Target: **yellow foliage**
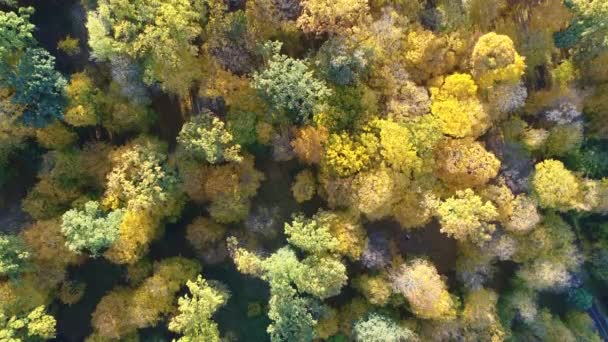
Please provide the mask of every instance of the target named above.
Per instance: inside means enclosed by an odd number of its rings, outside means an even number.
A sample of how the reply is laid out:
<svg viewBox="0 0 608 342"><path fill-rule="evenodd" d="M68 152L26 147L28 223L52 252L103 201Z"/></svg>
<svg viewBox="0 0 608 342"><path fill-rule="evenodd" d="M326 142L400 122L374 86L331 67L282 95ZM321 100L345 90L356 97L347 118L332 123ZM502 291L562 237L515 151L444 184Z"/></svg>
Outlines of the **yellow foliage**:
<svg viewBox="0 0 608 342"><path fill-rule="evenodd" d="M369 149L360 141L351 137L345 133L339 134L331 134L328 139L326 151L323 161L323 167L330 173L343 177L347 177L367 168L371 161L371 157L369 153Z"/></svg>
<svg viewBox="0 0 608 342"><path fill-rule="evenodd" d="M328 225L330 233L338 242L336 249L335 249L338 254L343 255L354 261L359 259L365 247L366 233L360 222L357 214L349 212L340 212L336 211L332 212L325 211L321 211L316 217L320 224L321 225Z"/></svg>
<svg viewBox="0 0 608 342"><path fill-rule="evenodd" d="M492 153L487 151L481 144L471 139L450 139L436 151L436 164L438 177L454 188L471 188L485 184L497 175L500 167L500 162Z"/></svg>
<svg viewBox="0 0 608 342"><path fill-rule="evenodd" d="M300 203L310 200L315 195L316 191L316 180L314 174L309 170L307 169L300 172L296 175L295 180L291 188L292 193L297 202Z"/></svg>
<svg viewBox="0 0 608 342"><path fill-rule="evenodd" d="M334 335L338 333L339 327L339 316L337 311L332 308L328 308L327 312L319 319L315 327L315 337L322 339L327 339Z"/></svg>
<svg viewBox="0 0 608 342"><path fill-rule="evenodd" d="M503 82L514 84L519 82L526 69L526 65L523 57L518 54L512 40L507 36L490 32L480 37L475 46L471 57L472 69L472 73L480 87L485 89L493 87L497 83Z"/></svg>
<svg viewBox="0 0 608 342"><path fill-rule="evenodd" d="M313 33L320 35L325 33L334 34L343 34L348 32L352 27L364 22L369 12L369 8L366 0L303 0L301 3L302 9L302 13L297 20L297 26L306 33Z"/></svg>
<svg viewBox="0 0 608 342"><path fill-rule="evenodd" d="M358 291L362 293L369 302L374 305L383 306L387 304L392 293L391 285L385 274L374 275L372 276L364 274L353 280L353 285Z"/></svg>
<svg viewBox="0 0 608 342"><path fill-rule="evenodd" d="M53 149L60 150L68 147L76 141L77 137L76 133L67 128L64 124L59 121L56 121L51 124L44 127L36 130L36 138L39 144L43 147L47 149Z"/></svg>
<svg viewBox="0 0 608 342"><path fill-rule="evenodd" d="M66 94L68 98L68 105L64 114L64 120L69 124L76 127L85 126L92 126L97 124L99 119L99 114L96 107L96 95L98 90L93 84L92 80L84 73L76 73L72 75L70 82L66 87Z"/></svg>
<svg viewBox="0 0 608 342"><path fill-rule="evenodd" d="M442 131L444 134L459 138L467 136L472 137L477 137L483 134L489 126L489 118L482 104L477 97L477 87L469 74L454 74L447 77L441 87L437 88L431 88L432 102L431 111L440 121Z"/></svg>
<svg viewBox="0 0 608 342"><path fill-rule="evenodd" d="M140 210L136 211L131 210L127 210L124 215L122 222L119 229L119 237L113 244L103 255L111 261L118 264L132 264L138 261L141 257L147 253L149 244L157 235L159 228L158 218L149 212Z"/></svg>
<svg viewBox="0 0 608 342"><path fill-rule="evenodd" d="M497 219L499 215L494 205L488 201L485 202L469 188L462 191L457 191L455 196L451 197L440 203L437 212L441 226L441 232L458 240L469 240L475 243L480 244L490 239L492 233L495 229L495 225L491 223Z"/></svg>
<svg viewBox="0 0 608 342"><path fill-rule="evenodd" d="M532 181L532 185L542 207L566 211L573 208L581 201L582 191L580 181L571 171L567 170L561 161L549 159L536 164L535 169L535 173Z"/></svg>
<svg viewBox="0 0 608 342"><path fill-rule="evenodd" d="M390 215L392 209L392 205L399 199L397 195L407 188L408 181L408 177L404 175L385 168L380 168L361 173L356 176L352 184L353 188L352 197L353 195L353 202L359 210L363 213L371 220L378 220Z"/></svg>
<svg viewBox="0 0 608 342"><path fill-rule="evenodd" d="M435 77L447 74L454 70L458 65L466 50L467 44L463 41L458 33L451 33L444 35L439 35L427 30L419 29L410 31L405 37L403 53L403 57L410 73L413 79L419 82L425 81Z"/></svg>
<svg viewBox="0 0 608 342"><path fill-rule="evenodd" d="M462 314L462 320L465 326L466 335L472 340L483 340L495 342L503 341L505 337L505 333L497 313L496 306L498 298L497 294L490 290L482 289L472 291L465 296L464 307Z"/></svg>
<svg viewBox="0 0 608 342"><path fill-rule="evenodd" d="M443 320L449 320L455 318L456 314L455 306L444 282L431 262L421 259L415 259L407 264L403 264L393 276L393 286L398 291L407 299L414 314L420 318L424 319Z"/></svg>

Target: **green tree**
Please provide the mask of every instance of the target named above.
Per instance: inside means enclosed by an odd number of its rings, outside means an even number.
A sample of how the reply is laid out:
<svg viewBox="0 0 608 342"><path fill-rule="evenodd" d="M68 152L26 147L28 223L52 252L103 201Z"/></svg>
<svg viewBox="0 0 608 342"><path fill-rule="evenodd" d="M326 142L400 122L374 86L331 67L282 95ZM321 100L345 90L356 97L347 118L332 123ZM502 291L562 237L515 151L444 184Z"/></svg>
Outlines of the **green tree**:
<svg viewBox="0 0 608 342"><path fill-rule="evenodd" d="M585 60L595 57L600 53L608 50L608 12L608 6L605 1L599 0L573 0L566 2L576 15L570 26L565 30L555 34L555 38L556 46L560 48L572 48L576 53L577 58Z"/></svg>
<svg viewBox="0 0 608 342"><path fill-rule="evenodd" d="M325 100L330 95L330 91L326 86L324 82L315 78L312 72L304 62L289 57L280 53L282 42L267 42L264 47L270 56L264 69L260 72L254 73L252 86L256 89L274 110L287 114L291 119L301 123L306 122L313 113L314 107Z"/></svg>
<svg viewBox="0 0 608 342"><path fill-rule="evenodd" d="M98 201L89 201L84 206L84 210L73 209L66 212L62 217L62 232L66 237L66 244L69 249L77 253L81 253L87 251L95 256L107 248L118 238L119 230L124 213L124 209L118 209L113 211L106 215L100 210Z"/></svg>
<svg viewBox="0 0 608 342"><path fill-rule="evenodd" d="M409 329L400 325L393 319L384 315L376 313L371 313L366 318L358 320L353 327L353 334L356 342L404 342L417 340L416 334Z"/></svg>
<svg viewBox="0 0 608 342"><path fill-rule="evenodd" d="M0 234L0 276L5 276L14 277L21 273L26 265L30 255L21 239L17 236Z"/></svg>
<svg viewBox="0 0 608 342"><path fill-rule="evenodd" d="M169 330L184 335L176 341L183 342L193 342L200 341L219 342L220 340L218 325L212 319L212 315L222 306L228 301L228 293L215 288L199 275L195 281L188 280L186 284L191 295L186 295L178 299L178 315L171 319L169 323Z"/></svg>
<svg viewBox="0 0 608 342"><path fill-rule="evenodd" d="M220 120L209 112L192 117L191 120L184 124L176 140L188 155L198 160L205 160L210 163L214 164L226 161L233 161L238 162L242 160L240 154L240 145L236 144L232 134L225 128L225 124Z"/></svg>
<svg viewBox="0 0 608 342"><path fill-rule="evenodd" d="M338 245L338 240L331 234L329 226L320 222L314 218L310 219L305 218L303 214L299 214L294 216L291 224L285 222L285 233L287 236L287 241L291 244L309 253L318 254L335 251Z"/></svg>
<svg viewBox="0 0 608 342"><path fill-rule="evenodd" d="M33 13L33 8L29 7L27 8L19 8L17 13L0 11L0 40L2 43L0 47L0 59L2 63L11 64L21 51L28 47L33 45L35 41L32 34L35 27L34 25L30 23L30 17Z"/></svg>
<svg viewBox="0 0 608 342"><path fill-rule="evenodd" d="M0 309L0 341L11 342L32 342L44 340L49 340L55 338L55 331L56 321L54 317L45 313L45 306L39 306L25 316L20 317L16 316L9 317Z"/></svg>
<svg viewBox="0 0 608 342"><path fill-rule="evenodd" d="M185 93L193 81L200 73L196 68L195 58L199 51L194 42L202 33L202 22L206 12L204 0L138 0L130 3L118 0L103 0L98 3L96 10L88 13L87 26L92 57L97 60L107 61L124 54L142 63L144 68L144 78L147 83L159 82L167 89L174 92Z"/></svg>
<svg viewBox="0 0 608 342"><path fill-rule="evenodd" d="M63 115L64 99L64 88L67 82L62 75L55 70L55 58L42 48L27 48L14 67L8 67L0 64L0 81L15 91L11 102L24 107L22 118L24 123L38 127L42 127L56 119L61 119Z"/></svg>

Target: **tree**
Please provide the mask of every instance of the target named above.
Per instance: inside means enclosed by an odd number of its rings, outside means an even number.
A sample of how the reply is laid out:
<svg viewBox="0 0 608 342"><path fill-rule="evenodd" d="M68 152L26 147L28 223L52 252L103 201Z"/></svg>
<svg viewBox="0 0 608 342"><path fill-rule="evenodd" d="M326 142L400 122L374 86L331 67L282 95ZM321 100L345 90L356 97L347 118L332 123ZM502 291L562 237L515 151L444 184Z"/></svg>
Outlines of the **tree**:
<svg viewBox="0 0 608 342"><path fill-rule="evenodd" d="M118 238L119 230L124 214L124 209L118 209L111 212L106 215L100 210L98 201L89 201L84 206L83 210L73 209L66 212L62 217L62 232L67 238L66 244L70 250L77 253L81 253L86 250L95 256L108 247Z"/></svg>
<svg viewBox="0 0 608 342"><path fill-rule="evenodd" d="M356 47L351 47L347 40L339 37L332 37L322 45L317 54L315 61L315 65L324 76L324 78L339 85L351 85L356 83L367 71L372 54L370 50Z"/></svg>
<svg viewBox="0 0 608 342"><path fill-rule="evenodd" d="M346 33L347 30L363 22L370 11L366 0L345 0L333 1L323 0L319 1L305 0L301 2L302 9L302 13L297 20L298 27L307 33L313 33L320 35L325 33L334 34Z"/></svg>
<svg viewBox="0 0 608 342"><path fill-rule="evenodd" d="M501 324L496 308L498 297L496 293L491 290L481 288L470 292L465 296L464 305L464 309L462 313L462 320L464 325L466 340L487 340L498 341L503 340L506 334Z"/></svg>
<svg viewBox="0 0 608 342"><path fill-rule="evenodd" d="M456 313L453 300L446 288L446 286L432 263L423 259L415 259L410 262L402 265L391 274L391 279L394 290L400 293L407 299L414 314L423 319L446 320L453 319Z"/></svg>
<svg viewBox="0 0 608 342"><path fill-rule="evenodd" d="M26 315L21 317L17 316L9 317L0 309L0 340L8 342L30 341L34 341L54 339L56 334L55 328L56 324L56 320L53 316L46 314L44 306L39 306Z"/></svg>
<svg viewBox="0 0 608 342"><path fill-rule="evenodd" d="M187 154L193 158L201 161L205 160L210 163L214 164L226 161L240 162L243 158L239 155L240 151L240 145L234 143L234 139L231 133L225 128L225 124L216 117L212 116L211 112L207 112L193 117L187 122L183 126L177 138L178 142Z"/></svg>
<svg viewBox="0 0 608 342"><path fill-rule="evenodd" d="M300 128L295 132L295 136L291 143L294 151L299 160L307 164L318 164L321 160L324 153L324 145L328 138L328 133L326 128L322 126L318 127L310 126L305 126Z"/></svg>
<svg viewBox="0 0 608 342"><path fill-rule="evenodd" d="M431 95L432 101L431 112L440 121L442 132L447 135L458 138L467 137L477 137L483 134L489 125L489 118L483 106L477 97L477 86L470 75L466 74L454 74L447 77L441 87L437 88L431 88Z"/></svg>
<svg viewBox="0 0 608 342"><path fill-rule="evenodd" d="M280 53L282 42L267 42L264 47L270 56L263 71L254 73L252 85L268 103L272 109L287 114L293 120L299 123L305 123L312 114L315 106L325 100L331 93L323 81L317 80L304 62L289 57Z"/></svg>
<svg viewBox="0 0 608 342"><path fill-rule="evenodd" d="M294 280L298 290L312 295L320 299L324 299L338 295L344 285L346 285L348 278L346 271L346 266L337 258L329 256L310 255L302 261Z"/></svg>
<svg viewBox="0 0 608 342"><path fill-rule="evenodd" d="M493 32L490 32L480 37L475 45L471 58L472 73L480 87L483 89L491 88L498 83L508 83L515 84L519 82L526 69L524 58L519 55L516 50L512 40L507 35L499 35Z"/></svg>
<svg viewBox="0 0 608 342"><path fill-rule="evenodd" d="M353 182L353 190L352 194L353 200L358 210L364 214L371 220L379 220L391 214L392 205L398 200L397 194L405 190L408 182L405 176L386 168L379 168L358 174Z"/></svg>
<svg viewBox="0 0 608 342"><path fill-rule="evenodd" d="M153 275L144 280L138 287L133 289L117 287L104 296L97 305L93 313L91 322L95 332L103 337L113 339L119 339L128 335L139 329L154 326L165 316L172 312L176 301L176 296L180 289L188 280L196 277L200 272L200 265L194 261L179 257L172 257L155 263ZM121 310L115 310L118 306Z"/></svg>
<svg viewBox="0 0 608 342"><path fill-rule="evenodd" d="M452 72L458 65L461 59L466 52L466 44L459 34L455 33L444 35L421 29L417 29L409 31L404 38L404 44L403 51L398 52L402 56L408 71L414 81L421 82Z"/></svg>
<svg viewBox="0 0 608 342"><path fill-rule="evenodd" d="M291 188L294 197L298 203L301 203L312 199L315 194L316 190L316 180L314 174L309 170L304 170L297 174L294 182Z"/></svg>
<svg viewBox="0 0 608 342"><path fill-rule="evenodd" d="M287 241L291 244L307 252L315 254L321 254L327 252L333 252L337 247L338 242L335 237L331 235L329 225L318 221L316 218L310 219L305 218L302 214L295 215L291 224L287 223L285 225L285 233L287 236Z"/></svg>
<svg viewBox="0 0 608 342"><path fill-rule="evenodd" d="M416 334L409 329L400 325L391 318L377 313L371 313L366 318L358 320L353 327L353 334L356 342L402 342L413 341L417 339Z"/></svg>
<svg viewBox="0 0 608 342"><path fill-rule="evenodd" d="M207 263L211 263L219 258L225 257L225 249L223 249L223 243L226 227L216 223L209 219L204 217L196 217L192 223L187 226L186 231L186 237L188 241L196 251ZM220 245L215 248L215 246L219 243Z"/></svg>
<svg viewBox="0 0 608 342"><path fill-rule="evenodd" d="M147 83L159 82L170 91L185 93L198 74L193 61L199 50L193 41L202 34L201 22L206 14L203 0L173 0L169 1L149 0L140 0L130 3L114 0L106 0L99 3L96 10L88 12L87 25L92 58L105 62L123 54L143 63L144 69L144 78ZM179 86L174 78L179 75L181 79Z"/></svg>
<svg viewBox="0 0 608 342"><path fill-rule="evenodd" d="M93 85L93 80L85 73L76 73L71 76L70 82L65 89L68 100L68 104L64 116L64 120L69 124L75 127L96 125L99 122L101 114L97 102L98 93L101 91Z"/></svg>
<svg viewBox="0 0 608 342"><path fill-rule="evenodd" d="M20 274L24 269L28 261L30 254L21 240L17 236L0 234L0 276L5 276L14 277Z"/></svg>
<svg viewBox="0 0 608 342"><path fill-rule="evenodd" d="M345 133L335 134L330 135L326 145L325 155L323 159L323 167L331 173L341 177L347 177L367 168L369 166L371 157L369 149L361 142L351 137Z"/></svg>
<svg viewBox="0 0 608 342"><path fill-rule="evenodd" d="M441 145L436 152L437 175L450 186L456 188L471 188L485 184L497 175L500 167L500 162L492 153L487 151L482 144L471 139L450 139L446 143Z"/></svg>
<svg viewBox="0 0 608 342"><path fill-rule="evenodd" d="M18 9L18 13L0 11L0 39L3 43L0 49L0 58L1 62L11 64L19 53L35 43L32 33L36 27L30 23L30 18L34 10L30 7L23 7Z"/></svg>
<svg viewBox="0 0 608 342"><path fill-rule="evenodd" d="M466 189L462 191L457 191L455 196L447 199L439 204L437 211L442 232L458 240L469 240L476 243L481 243L490 239L490 235L495 229L495 225L490 223L498 218L498 212L492 203L488 201L484 203L483 200L470 189Z"/></svg>
<svg viewBox="0 0 608 342"><path fill-rule="evenodd" d="M211 319L214 312L227 302L229 295L227 292L219 290L211 285L199 275L195 281L187 280L186 285L190 291L190 296L186 295L178 299L178 306L179 314L172 318L169 324L169 330L183 335L178 341L184 342L201 340L205 341L216 342L220 342L219 330L217 324Z"/></svg>
<svg viewBox="0 0 608 342"><path fill-rule="evenodd" d="M386 120L377 120L372 123L372 126L377 128L379 137L380 153L386 164L396 171L409 175L415 172L420 172L422 168L422 161L418 155L415 144L414 138L407 126Z"/></svg>
<svg viewBox="0 0 608 342"><path fill-rule="evenodd" d="M373 275L363 274L352 281L352 286L360 292L372 305L385 306L389 301L392 291L391 285L385 273L381 273L377 275Z"/></svg>
<svg viewBox="0 0 608 342"><path fill-rule="evenodd" d="M37 127L42 127L56 119L61 119L63 116L65 80L61 74L55 70L55 58L42 48L28 48L23 53L14 67L0 65L0 80L8 87L15 91L11 102L24 107L22 122Z"/></svg>
<svg viewBox="0 0 608 342"><path fill-rule="evenodd" d="M551 159L547 159L535 165L535 172L532 183L535 193L538 197L539 203L542 207L560 210L568 210L573 208L580 202L582 189L579 179L570 171L565 168L564 164L560 161Z"/></svg>
<svg viewBox="0 0 608 342"><path fill-rule="evenodd" d="M600 0L593 0L589 1L579 0L572 0L568 4L571 9L575 13L575 17L570 26L565 30L555 34L555 39L557 47L562 48L573 48L576 53L576 57L582 61L595 57L602 52L608 50L608 42L605 38L608 33L606 30L606 21L608 17L608 8L604 2Z"/></svg>
<svg viewBox="0 0 608 342"><path fill-rule="evenodd" d="M57 49L62 51L66 54L70 56L73 56L79 54L81 50L79 45L80 41L78 38L75 38L68 34L65 38L57 42Z"/></svg>
<svg viewBox="0 0 608 342"><path fill-rule="evenodd" d="M126 210L124 214L119 228L118 237L110 247L109 249L105 251L104 256L111 261L118 264L132 264L136 262L147 253L149 244L156 235L160 227L160 223L156 217L152 217L148 212L140 210Z"/></svg>
<svg viewBox="0 0 608 342"><path fill-rule="evenodd" d="M335 250L338 254L343 255L353 260L358 260L361 256L362 252L365 247L366 233L359 219L359 215L351 212L329 211L320 211L313 216L319 225L328 227L331 234L337 241Z"/></svg>
<svg viewBox="0 0 608 342"><path fill-rule="evenodd" d="M135 143L120 150L112 158L113 168L107 177L107 184L104 202L112 208L126 208L136 210L147 210L163 215L175 214L175 209L178 199L177 195L178 181L173 171L166 163L167 156L162 151L161 147L151 141L143 141Z"/></svg>

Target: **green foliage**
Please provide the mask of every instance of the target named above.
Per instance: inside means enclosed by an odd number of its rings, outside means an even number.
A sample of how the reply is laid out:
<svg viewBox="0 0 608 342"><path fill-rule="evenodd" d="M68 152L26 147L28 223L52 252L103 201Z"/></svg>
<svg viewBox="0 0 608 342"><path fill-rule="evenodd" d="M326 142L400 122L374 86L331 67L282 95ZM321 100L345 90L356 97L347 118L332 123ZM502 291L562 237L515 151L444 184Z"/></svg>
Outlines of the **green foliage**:
<svg viewBox="0 0 608 342"><path fill-rule="evenodd" d="M240 111L232 111L228 113L227 122L227 126L228 130L233 137L236 144L243 146L249 146L255 144L257 140L256 126L257 122L257 117L256 113L247 111L246 112Z"/></svg>
<svg viewBox="0 0 608 342"><path fill-rule="evenodd" d="M178 300L178 306L179 314L174 317L169 323L169 330L184 335L176 341L185 342L205 341L214 342L220 342L219 330L217 324L211 319L213 314L228 301L228 293L217 289L210 285L199 275L195 281L188 280L186 284L191 295L185 295Z"/></svg>
<svg viewBox="0 0 608 342"><path fill-rule="evenodd" d="M31 253L26 248L24 244L20 238L16 236L0 234L0 276L5 276L14 277L20 274L26 266Z"/></svg>
<svg viewBox="0 0 608 342"><path fill-rule="evenodd" d="M224 123L210 113L204 113L193 117L183 126L177 138L178 142L188 155L195 159L208 162L214 164L226 161L233 161L238 162L242 160L240 154L240 145L234 143L232 134L226 129Z"/></svg>
<svg viewBox="0 0 608 342"><path fill-rule="evenodd" d="M593 295L585 288L580 287L578 288L573 288L568 290L567 297L567 301L573 306L577 309L583 311L589 310L593 304Z"/></svg>
<svg viewBox="0 0 608 342"><path fill-rule="evenodd" d="M608 5L602 0L571 0L567 2L576 15L570 26L565 30L555 34L555 42L557 47L562 48L572 48L576 53L576 57L583 60L587 60L596 56L602 52L608 50L608 41L606 37L608 34Z"/></svg>
<svg viewBox="0 0 608 342"><path fill-rule="evenodd" d="M95 256L108 247L117 239L124 212L122 209L115 210L106 215L99 209L99 202L91 201L85 204L83 210L73 209L66 212L62 217L62 231L66 238L67 247L72 251L79 253L87 251Z"/></svg>
<svg viewBox="0 0 608 342"><path fill-rule="evenodd" d="M63 115L64 99L64 88L67 82L60 73L55 70L55 58L42 48L27 48L13 68L0 64L0 81L4 82L8 87L14 89L15 95L11 98L14 103L24 107L22 118L24 123L38 127L42 127L56 119L61 119Z"/></svg>
<svg viewBox="0 0 608 342"><path fill-rule="evenodd" d="M391 318L377 313L370 313L365 319L361 319L356 322L353 327L353 333L357 342L404 342L416 340L416 335L409 329L401 326Z"/></svg>
<svg viewBox="0 0 608 342"><path fill-rule="evenodd" d="M55 333L56 320L50 315L46 314L44 305L36 308L28 314L20 317L18 316L7 317L5 313L0 310L0 341L9 342L32 342L44 340L49 340L55 338Z"/></svg>
<svg viewBox="0 0 608 342"><path fill-rule="evenodd" d="M333 252L337 248L338 242L330 233L329 226L320 222L314 218L310 219L305 218L302 214L299 214L294 216L292 223L285 223L285 233L287 236L287 241L291 244L309 253L318 254L326 252Z"/></svg>
<svg viewBox="0 0 608 342"><path fill-rule="evenodd" d="M0 11L0 41L2 41L2 45L0 47L0 59L3 64L5 63L9 64L13 63L17 54L35 43L32 33L35 27L30 21L30 17L33 13L33 8L29 7L27 8L19 8L18 13Z"/></svg>
<svg viewBox="0 0 608 342"><path fill-rule="evenodd" d="M118 0L100 1L96 10L88 12L87 25L92 57L97 60L106 61L123 54L141 62L144 68L144 78L147 83L159 82L167 89L173 92L185 93L196 75L196 64L193 60L199 51L193 41L202 34L201 22L206 12L203 0L173 0L169 1L151 0L138 0L134 2L126 2ZM181 77L177 83L176 77Z"/></svg>
<svg viewBox="0 0 608 342"><path fill-rule="evenodd" d="M280 53L281 42L269 42L264 46L271 55L263 71L254 73L252 85L268 103L273 110L285 113L293 120L299 123L305 123L311 116L316 105L324 101L331 93L323 81L317 80L304 62L289 57Z"/></svg>

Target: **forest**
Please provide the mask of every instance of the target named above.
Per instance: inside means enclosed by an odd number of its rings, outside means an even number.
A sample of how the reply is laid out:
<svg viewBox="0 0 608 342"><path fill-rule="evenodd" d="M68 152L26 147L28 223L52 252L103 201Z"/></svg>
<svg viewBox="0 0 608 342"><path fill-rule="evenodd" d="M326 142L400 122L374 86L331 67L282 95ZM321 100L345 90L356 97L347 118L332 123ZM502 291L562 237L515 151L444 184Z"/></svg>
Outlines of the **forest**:
<svg viewBox="0 0 608 342"><path fill-rule="evenodd" d="M608 342L608 0L0 0L0 342L82 341L89 342L427 342L498 342L503 341Z"/></svg>

